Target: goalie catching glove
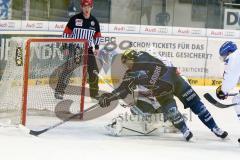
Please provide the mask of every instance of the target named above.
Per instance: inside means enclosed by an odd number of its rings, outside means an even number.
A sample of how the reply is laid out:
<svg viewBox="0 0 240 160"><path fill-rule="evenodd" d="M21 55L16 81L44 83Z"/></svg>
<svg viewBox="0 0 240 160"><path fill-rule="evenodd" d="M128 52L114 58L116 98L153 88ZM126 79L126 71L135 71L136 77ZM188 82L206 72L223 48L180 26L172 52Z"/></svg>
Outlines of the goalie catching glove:
<svg viewBox="0 0 240 160"><path fill-rule="evenodd" d="M216 95L219 99L223 100L227 98L228 96L228 94L226 94L222 91L221 86L222 88L221 84L216 90Z"/></svg>

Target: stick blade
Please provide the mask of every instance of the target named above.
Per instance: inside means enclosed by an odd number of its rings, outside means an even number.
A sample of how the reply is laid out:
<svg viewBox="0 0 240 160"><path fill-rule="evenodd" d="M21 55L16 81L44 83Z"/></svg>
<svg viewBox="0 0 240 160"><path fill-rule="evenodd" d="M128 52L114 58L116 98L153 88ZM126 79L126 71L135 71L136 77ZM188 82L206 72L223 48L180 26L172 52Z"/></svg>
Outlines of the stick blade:
<svg viewBox="0 0 240 160"><path fill-rule="evenodd" d="M36 136L40 136L39 135L44 133L49 129L46 129L38 131L30 130L29 134Z"/></svg>
<svg viewBox="0 0 240 160"><path fill-rule="evenodd" d="M218 103L209 93L205 93L204 96L204 98L208 100L210 103L214 104L214 105Z"/></svg>
<svg viewBox="0 0 240 160"><path fill-rule="evenodd" d="M230 104L223 104L215 100L209 93L205 93L204 96L205 100L206 99L212 104L219 108L226 108L231 107L237 105L236 103Z"/></svg>

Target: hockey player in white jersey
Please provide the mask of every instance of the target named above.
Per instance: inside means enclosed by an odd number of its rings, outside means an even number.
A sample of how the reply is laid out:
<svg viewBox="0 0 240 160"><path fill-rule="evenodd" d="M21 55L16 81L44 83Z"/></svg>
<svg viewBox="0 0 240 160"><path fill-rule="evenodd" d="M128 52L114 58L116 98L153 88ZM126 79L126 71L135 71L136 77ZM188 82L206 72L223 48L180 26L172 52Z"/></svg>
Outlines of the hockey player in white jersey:
<svg viewBox="0 0 240 160"><path fill-rule="evenodd" d="M219 52L221 59L225 64L225 67L223 76L223 80L222 85L219 86L216 90L216 94L219 99L223 100L227 98L230 91L231 90L236 86L240 77L240 52L238 49L236 44L231 41L226 41L220 48ZM240 94L237 94L232 100L233 103L235 103L239 104L234 106L236 112L239 119L240 120ZM240 142L240 138L238 141Z"/></svg>

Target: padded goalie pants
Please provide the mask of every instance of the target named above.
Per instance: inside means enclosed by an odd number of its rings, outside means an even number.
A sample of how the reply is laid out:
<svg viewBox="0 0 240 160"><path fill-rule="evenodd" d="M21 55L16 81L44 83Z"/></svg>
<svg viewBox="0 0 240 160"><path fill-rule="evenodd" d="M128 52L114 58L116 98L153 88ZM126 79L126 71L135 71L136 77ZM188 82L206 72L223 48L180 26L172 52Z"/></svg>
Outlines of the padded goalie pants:
<svg viewBox="0 0 240 160"><path fill-rule="evenodd" d="M76 53L69 53L68 57L67 58L67 62L62 66L62 70L59 77L56 88L55 87L55 92L60 92L58 93L64 94L65 92L65 90L69 83L69 80L73 72L76 68L80 67L81 63L80 64L79 56L76 56ZM88 55L87 70L89 79L88 82L90 87L89 89L90 93L90 97L94 97L97 95L98 95L99 88L98 83L98 77L95 73L94 75L94 70L98 72L99 72L95 57L93 51L92 47L91 46L88 50ZM69 94L73 94L75 93L71 93ZM69 92L71 92L70 90Z"/></svg>

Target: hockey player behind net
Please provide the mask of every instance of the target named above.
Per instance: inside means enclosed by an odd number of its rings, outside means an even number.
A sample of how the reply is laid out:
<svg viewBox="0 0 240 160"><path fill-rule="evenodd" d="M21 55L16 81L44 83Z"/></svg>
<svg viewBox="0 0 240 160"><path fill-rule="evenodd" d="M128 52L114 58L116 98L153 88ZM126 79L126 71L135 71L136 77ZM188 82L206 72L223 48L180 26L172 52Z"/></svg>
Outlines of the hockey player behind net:
<svg viewBox="0 0 240 160"><path fill-rule="evenodd" d="M176 103L173 97L173 94L179 98L186 108L190 108L199 118L215 135L219 137L224 138L228 135L226 131L222 131L216 124L211 115L202 102L201 102L199 97L196 93L191 87L182 77L177 74L177 68L170 66L166 66L163 61L158 58L152 56L146 52L137 52L133 50L126 50L122 56L122 63L127 66L128 70L125 75L124 79L121 85L111 93L107 93L102 95L99 102L100 106L105 107L110 105L110 100L109 102L108 97L124 89L126 90L125 94L120 95L121 98L125 98L127 94L132 93L133 88L137 85L141 85L149 89L148 94L155 97L157 101L161 104L163 113L165 116L165 118L171 121L175 127L181 131L187 141L192 137L192 133L188 128L185 123L182 115L177 109ZM155 113L159 111L154 110ZM170 65L169 61L166 61Z"/></svg>

